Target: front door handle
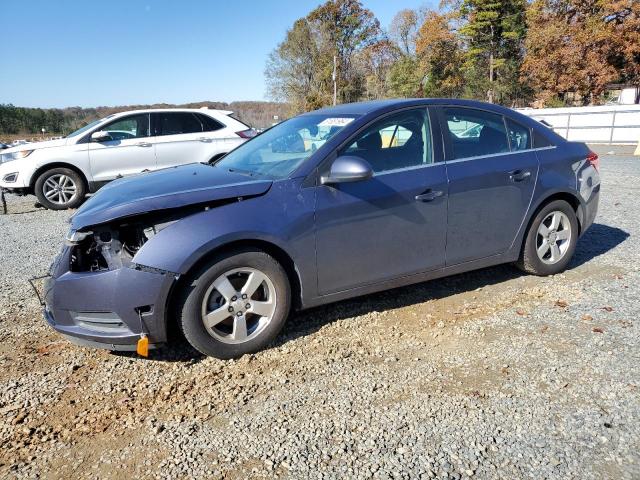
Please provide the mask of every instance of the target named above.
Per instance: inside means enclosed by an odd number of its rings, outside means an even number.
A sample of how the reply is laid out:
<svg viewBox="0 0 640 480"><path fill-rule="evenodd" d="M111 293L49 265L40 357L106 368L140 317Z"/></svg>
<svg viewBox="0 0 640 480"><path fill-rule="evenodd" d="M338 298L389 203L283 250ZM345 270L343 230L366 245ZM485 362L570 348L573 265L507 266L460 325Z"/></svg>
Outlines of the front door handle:
<svg viewBox="0 0 640 480"><path fill-rule="evenodd" d="M518 182L523 181L527 179L531 176L531 172L527 170L516 170L509 172L509 177L511 181Z"/></svg>
<svg viewBox="0 0 640 480"><path fill-rule="evenodd" d="M140 142L136 144L136 145L140 147L151 147L152 145L151 143L145 142Z"/></svg>
<svg viewBox="0 0 640 480"><path fill-rule="evenodd" d="M444 191L436 191L429 189L428 190L421 194L415 196L415 201L427 202L431 201L443 195Z"/></svg>

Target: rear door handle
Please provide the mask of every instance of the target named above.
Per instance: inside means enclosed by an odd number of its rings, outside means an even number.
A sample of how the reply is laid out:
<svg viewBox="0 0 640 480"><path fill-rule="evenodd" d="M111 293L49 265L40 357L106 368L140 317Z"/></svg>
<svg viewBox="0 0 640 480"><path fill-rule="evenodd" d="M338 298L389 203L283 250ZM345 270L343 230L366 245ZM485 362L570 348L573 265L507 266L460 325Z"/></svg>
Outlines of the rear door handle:
<svg viewBox="0 0 640 480"><path fill-rule="evenodd" d="M423 193L415 196L415 201L427 202L431 201L443 195L443 191L436 191L429 189Z"/></svg>
<svg viewBox="0 0 640 480"><path fill-rule="evenodd" d="M531 176L531 172L527 170L516 170L509 172L509 179L515 182L519 182L527 179Z"/></svg>
<svg viewBox="0 0 640 480"><path fill-rule="evenodd" d="M151 147L152 145L151 143L145 142L140 142L136 144L136 145L140 147Z"/></svg>
<svg viewBox="0 0 640 480"><path fill-rule="evenodd" d="M201 137L198 139L200 142L207 143L211 143L213 139L205 137Z"/></svg>

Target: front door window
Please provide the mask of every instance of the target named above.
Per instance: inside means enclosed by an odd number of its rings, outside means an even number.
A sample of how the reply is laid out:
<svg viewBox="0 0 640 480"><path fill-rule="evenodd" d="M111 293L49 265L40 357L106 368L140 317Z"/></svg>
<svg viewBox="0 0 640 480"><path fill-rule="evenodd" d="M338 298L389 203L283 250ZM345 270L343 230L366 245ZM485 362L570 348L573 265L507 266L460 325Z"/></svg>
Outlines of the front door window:
<svg viewBox="0 0 640 480"><path fill-rule="evenodd" d="M149 137L149 114L138 114L116 120L102 128L103 131L109 132L112 140L122 140Z"/></svg>

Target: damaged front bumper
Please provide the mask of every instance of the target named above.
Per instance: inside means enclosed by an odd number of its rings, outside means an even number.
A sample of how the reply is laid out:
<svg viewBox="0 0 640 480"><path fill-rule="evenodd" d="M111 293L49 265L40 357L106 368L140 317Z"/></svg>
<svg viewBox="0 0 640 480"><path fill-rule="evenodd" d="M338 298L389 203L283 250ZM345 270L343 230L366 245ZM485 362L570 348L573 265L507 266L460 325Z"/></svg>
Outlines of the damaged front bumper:
<svg viewBox="0 0 640 480"><path fill-rule="evenodd" d="M136 343L143 335L149 338L150 348L165 342L167 338L166 319L167 315L166 308L170 290L177 278L173 273L132 264L111 270L76 272L70 270L72 246L66 245L50 269L50 276L44 281L44 317L51 327L75 343L114 350L136 350Z"/></svg>

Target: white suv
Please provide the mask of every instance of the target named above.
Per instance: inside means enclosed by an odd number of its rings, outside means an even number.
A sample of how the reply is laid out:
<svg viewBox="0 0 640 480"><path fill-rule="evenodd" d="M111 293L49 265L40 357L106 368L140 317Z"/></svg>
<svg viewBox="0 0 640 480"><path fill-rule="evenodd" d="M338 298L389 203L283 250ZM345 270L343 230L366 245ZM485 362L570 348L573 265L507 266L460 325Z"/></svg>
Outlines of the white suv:
<svg viewBox="0 0 640 480"><path fill-rule="evenodd" d="M4 150L0 154L0 189L17 194L35 194L41 205L54 210L78 207L88 192L94 192L104 184L114 179L143 172L187 163L215 161L254 135L255 131L243 123L231 117L232 112L206 109L160 109L131 111L115 114L91 123L62 139L21 145Z"/></svg>

